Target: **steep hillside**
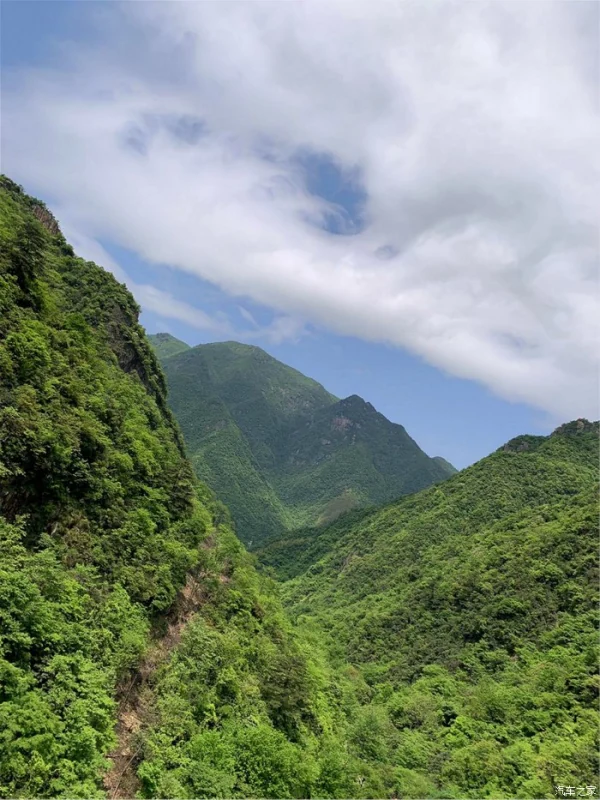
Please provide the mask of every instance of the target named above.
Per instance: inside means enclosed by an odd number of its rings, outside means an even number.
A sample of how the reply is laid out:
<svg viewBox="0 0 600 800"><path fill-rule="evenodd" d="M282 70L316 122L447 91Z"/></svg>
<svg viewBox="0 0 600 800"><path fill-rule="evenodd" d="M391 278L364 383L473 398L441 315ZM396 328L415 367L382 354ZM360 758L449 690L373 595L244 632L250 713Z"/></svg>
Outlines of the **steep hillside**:
<svg viewBox="0 0 600 800"><path fill-rule="evenodd" d="M286 416L285 391L292 409L296 403L329 402L329 396L316 384L308 383L308 397L304 397L305 378L291 369L289 376L284 367L257 348L225 344L196 347L162 362L169 376L170 404L185 434L187 450L198 477L207 483L228 506L240 533L245 532L247 541L261 537L265 531L279 531L287 527L287 513L260 466L258 458L269 459L269 445L253 447L259 436L252 429L272 431L281 426ZM277 390L281 383L285 388L281 393ZM262 354L268 359L263 365ZM261 364L265 367L264 381Z"/></svg>
<svg viewBox="0 0 600 800"><path fill-rule="evenodd" d="M278 445L278 434L290 420L336 402L336 398L328 393L322 386L273 358L258 347L231 342L225 342L198 346L164 362L164 366L170 386L172 407L180 414L190 410L197 403L197 391L217 397L249 443L260 467L270 469L275 461L273 451ZM189 433L192 442L197 440L197 431L190 428ZM205 420L201 412L198 425L202 434ZM210 431L215 425L210 418L208 424Z"/></svg>
<svg viewBox="0 0 600 800"><path fill-rule="evenodd" d="M326 528L306 528L296 537L281 537L257 552L262 563L276 567L285 578L302 573L323 557L343 547L344 534L360 529L366 537L373 523L379 532L382 519L389 519L392 526L397 519L401 525L408 519L421 530L424 520L427 524L420 539L422 547L444 534L475 531L483 523L497 520L526 507L552 501L564 494L571 495L590 485L598 476L597 422L577 421L560 427L550 437L526 435L517 437L506 444L495 453L457 474L442 484L379 509L356 511ZM379 550L388 548L387 542L373 539L372 545Z"/></svg>
<svg viewBox="0 0 600 800"><path fill-rule="evenodd" d="M355 513L299 542L276 542L259 556L288 576L296 575L285 587L286 604L295 618L328 630L331 655L359 666L370 687L372 706L380 709L372 746L397 766L397 797L549 797L557 784L591 785L598 773L598 631L598 424L579 420L561 427L549 437L520 436L487 458L437 486L375 511Z"/></svg>
<svg viewBox="0 0 600 800"><path fill-rule="evenodd" d="M327 514L336 515L331 507L345 495L351 500L351 506L380 504L393 497L418 491L447 477L449 471L427 456L408 435L402 426L392 423L361 398L355 395L327 406L300 420L296 419L283 433L277 453L277 470L271 475L271 481L287 506L295 510L300 523L307 524L314 518L301 512L306 507L319 507L323 510L316 522L327 521Z"/></svg>
<svg viewBox="0 0 600 800"><path fill-rule="evenodd" d="M333 676L316 647L291 630L270 580L260 577L229 525L227 512L206 487L197 484L166 402L165 380L138 320L139 310L127 289L99 267L74 256L49 211L5 177L0 178L0 797L19 797L151 797L245 797L350 796L358 778L371 773L356 744L348 747L348 732L362 713L351 682Z"/></svg>
<svg viewBox="0 0 600 800"><path fill-rule="evenodd" d="M276 360L258 348L231 342L199 346L161 358L169 385L171 406L182 428L195 471L229 505L241 539L255 547L271 537L309 525L321 524L354 507L380 503L402 494L417 491L447 477L454 469L444 461L428 458L400 425L393 424L356 395L339 401L318 384ZM159 357L164 351L164 344L156 344Z"/></svg>
<svg viewBox="0 0 600 800"><path fill-rule="evenodd" d="M260 556L289 580L279 589L234 535L226 507L194 475L167 401L165 379L138 319L138 308L127 289L100 268L75 256L48 209L3 176L0 180L0 797L162 798L535 798L555 796L555 786L592 787L598 771L598 424L576 419L547 437L519 436L487 458L448 480L379 509L354 509L327 527L304 529L291 539L272 542ZM392 425L359 398L338 399L257 350L230 344L210 347L198 366L194 347L169 356L192 399L177 411L190 424L199 414L196 445L224 483L255 481L249 513L261 514L269 502L276 520L309 500L301 475L339 487L333 465L361 451L365 439L379 444L367 457L387 474L397 463L430 465L401 427ZM284 505L275 491L297 492ZM357 461L369 480L365 453ZM409 468L395 479L410 480Z"/></svg>
<svg viewBox="0 0 600 800"><path fill-rule="evenodd" d="M108 273L74 256L49 211L4 177L0 187L0 663L0 795L9 796L97 795L100 775L107 765L104 756L114 744L115 686L133 668L147 644L152 617L167 610L198 560L198 546L211 531L211 514L196 495L192 470L184 459L181 438L166 405L166 387L153 352L137 322L138 308L129 293Z"/></svg>

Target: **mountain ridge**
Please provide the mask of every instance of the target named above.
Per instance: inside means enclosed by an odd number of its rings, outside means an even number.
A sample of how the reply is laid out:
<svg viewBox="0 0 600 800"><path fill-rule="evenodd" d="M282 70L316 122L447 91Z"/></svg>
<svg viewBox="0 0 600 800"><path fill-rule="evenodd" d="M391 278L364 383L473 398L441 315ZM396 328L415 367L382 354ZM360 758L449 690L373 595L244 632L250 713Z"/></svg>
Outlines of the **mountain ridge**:
<svg viewBox="0 0 600 800"><path fill-rule="evenodd" d="M598 483L599 423L575 419L545 437L521 437L440 484L374 509L349 514L300 540L280 540L256 555L286 581L281 589L285 604L294 621L326 631L331 658L352 663L364 676L381 711L381 725L372 742L386 749L385 719L391 719L398 749L397 793L398 797L549 797L560 784L580 785L598 772Z"/></svg>
<svg viewBox="0 0 600 800"><path fill-rule="evenodd" d="M207 482L228 504L243 542L256 546L275 534L330 520L337 514L356 506L378 504L399 495L418 490L447 477L453 469L447 462L428 458L401 425L390 422L367 401L355 394L340 400L310 378L280 362L256 346L233 342L211 343L164 355L164 338L155 345L169 383L171 407L184 432L190 456L199 477ZM253 502L260 485L261 503ZM235 465L225 468L235 452Z"/></svg>
<svg viewBox="0 0 600 800"><path fill-rule="evenodd" d="M442 484L417 493L420 500L439 497L438 492L452 491L453 487L459 486L475 474L479 474L493 466L499 478L502 474L499 464L512 468L512 457L518 457L514 463L521 471L527 463L523 458L537 461L549 448L556 453L566 451L566 466L552 477L555 481L563 477L574 480L575 476L571 467L576 464L579 469L584 468L592 478L596 475L594 459L597 454L597 438L600 432L600 421L576 420L562 425L546 436L521 435L512 439L492 453L474 464L455 474ZM319 560L337 540L340 534L336 531L352 523L353 513L323 529L306 527L298 540L285 536L273 539L257 551L258 559L266 566L279 567L284 578L288 579L291 575L289 568L293 564L293 575L297 574ZM355 512L355 518L361 522L395 507L411 506L416 495L397 498L379 507L370 508ZM531 504L535 501L535 493L523 494L523 487L518 485L518 471L514 477L514 495ZM494 493L489 491L478 498L475 492L471 499L473 503L477 502L480 507L493 502ZM516 500L502 497L503 507L510 507ZM585 447L575 444L580 435L585 442ZM284 553L288 546L291 553L289 557ZM543 495L544 501L552 496L547 493Z"/></svg>

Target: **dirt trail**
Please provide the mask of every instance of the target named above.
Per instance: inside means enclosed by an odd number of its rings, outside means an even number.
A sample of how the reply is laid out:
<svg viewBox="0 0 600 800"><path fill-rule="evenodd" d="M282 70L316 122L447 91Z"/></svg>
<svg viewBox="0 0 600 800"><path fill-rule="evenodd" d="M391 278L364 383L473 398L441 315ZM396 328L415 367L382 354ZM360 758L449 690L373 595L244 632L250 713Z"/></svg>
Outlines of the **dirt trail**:
<svg viewBox="0 0 600 800"><path fill-rule="evenodd" d="M141 786L135 772L141 756L141 743L139 733L151 720L152 712L150 681L159 666L164 663L180 640L183 630L205 600L201 583L202 575L195 578L188 574L186 584L179 594L172 611L167 618L167 630L162 636L155 638L136 672L119 688L117 695L120 699L116 731L118 742L117 747L107 756L112 763L103 780L107 795L110 800L132 800Z"/></svg>

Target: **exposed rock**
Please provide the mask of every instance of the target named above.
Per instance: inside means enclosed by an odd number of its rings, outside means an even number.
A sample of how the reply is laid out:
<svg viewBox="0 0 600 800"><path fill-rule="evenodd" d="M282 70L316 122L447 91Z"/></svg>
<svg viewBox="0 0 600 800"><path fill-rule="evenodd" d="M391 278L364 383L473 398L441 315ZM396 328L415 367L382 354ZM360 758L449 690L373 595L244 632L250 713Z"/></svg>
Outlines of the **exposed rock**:
<svg viewBox="0 0 600 800"><path fill-rule="evenodd" d="M49 232L54 235L60 234L60 229L58 223L52 213L46 208L40 205L34 205L32 209L34 215Z"/></svg>
<svg viewBox="0 0 600 800"><path fill-rule="evenodd" d="M343 416L337 416L332 420L331 425L333 430L345 430L353 425L352 421L348 418Z"/></svg>
<svg viewBox="0 0 600 800"><path fill-rule="evenodd" d="M600 423L596 421L591 422L584 418L579 418L579 419L566 423L557 428L551 435L578 435L586 433L598 433L600 430Z"/></svg>

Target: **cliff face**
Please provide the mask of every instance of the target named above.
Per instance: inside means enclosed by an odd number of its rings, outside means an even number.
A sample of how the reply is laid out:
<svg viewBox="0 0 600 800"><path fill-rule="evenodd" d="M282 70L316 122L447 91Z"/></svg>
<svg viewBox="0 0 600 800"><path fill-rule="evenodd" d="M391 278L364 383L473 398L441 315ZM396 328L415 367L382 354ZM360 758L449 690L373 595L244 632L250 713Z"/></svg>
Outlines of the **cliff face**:
<svg viewBox="0 0 600 800"><path fill-rule="evenodd" d="M4 511L11 507L11 517L23 513L51 522L67 512L81 513L87 498L95 497L94 508L109 503L113 490L118 491L124 512L135 504L138 491L137 472L143 469L138 451L128 452L128 468L119 470L112 461L115 453L132 449L126 438L135 439L135 415L141 432L144 425L152 426L151 447L175 473L189 468L181 459L181 436L167 408L165 379L137 321L139 309L128 291L107 272L70 254L52 215L9 183L1 195L4 220L2 251L3 312L0 327L0 363L2 371L2 442ZM170 492L165 480L147 471L148 486ZM107 472L105 482L94 478L101 468ZM189 473L186 491L191 500L193 491ZM140 380L127 380L128 373ZM133 405L128 409L126 396ZM40 522L40 535L45 523Z"/></svg>
<svg viewBox="0 0 600 800"><path fill-rule="evenodd" d="M57 235L61 233L58 223L53 214L48 209L43 206L35 203L32 207L32 213L45 228L53 235Z"/></svg>

